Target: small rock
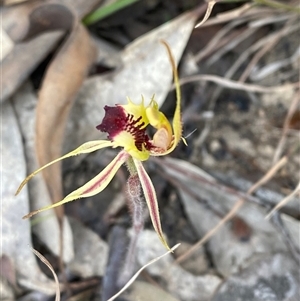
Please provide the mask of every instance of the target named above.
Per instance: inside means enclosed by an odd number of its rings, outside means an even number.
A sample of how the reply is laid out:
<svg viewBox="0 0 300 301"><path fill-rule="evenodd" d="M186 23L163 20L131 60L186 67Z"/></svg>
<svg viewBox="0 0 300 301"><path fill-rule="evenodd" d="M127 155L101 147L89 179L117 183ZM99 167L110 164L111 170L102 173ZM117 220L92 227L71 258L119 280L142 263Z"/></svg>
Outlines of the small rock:
<svg viewBox="0 0 300 301"><path fill-rule="evenodd" d="M180 264L182 268L194 275L199 275L204 274L204 272L208 271L209 267L208 259L207 258L204 247L202 246L201 246L189 257L184 261ZM175 253L175 257L179 257L180 256L189 250L192 246L188 243L182 242L179 248L176 249L174 253Z"/></svg>
<svg viewBox="0 0 300 301"><path fill-rule="evenodd" d="M69 267L71 271L75 274L84 278L88 277L97 276L103 276L107 262L108 254L108 247L106 243L95 233L83 225L75 219L70 218L71 227L73 231L74 237L74 245L75 255L74 259L70 262Z"/></svg>
<svg viewBox="0 0 300 301"><path fill-rule="evenodd" d="M270 256L265 256L259 259L254 262L241 272L229 277L219 288L212 299L212 301L230 301L234 300L251 301L293 301L300 300L299 279L299 267L288 255L278 253L271 257Z"/></svg>
<svg viewBox="0 0 300 301"><path fill-rule="evenodd" d="M262 94L261 99L263 106L268 108L269 107L273 106L282 105L286 107L288 109L290 106L292 100L295 96L295 89L291 87L292 88L288 88L281 91L276 91L276 93L266 93Z"/></svg>
<svg viewBox="0 0 300 301"><path fill-rule="evenodd" d="M163 274L163 278L167 283L168 290L176 297L181 300L188 301L208 301L220 283L221 283L221 279L217 276L208 274L201 276L195 276L189 273L180 267L175 265L171 265L166 273Z"/></svg>
<svg viewBox="0 0 300 301"><path fill-rule="evenodd" d="M138 263L142 266L146 264L155 258L162 255L167 251L160 241L155 231L149 230L144 230L140 235L138 239L137 248L137 259ZM151 275L156 276L161 276L165 269L165 268L169 266L173 260L172 255L168 254L162 258L158 261L148 267L147 270Z"/></svg>
<svg viewBox="0 0 300 301"><path fill-rule="evenodd" d="M246 202L239 209L236 215L247 227L246 235L242 238L228 223L222 226L209 240L207 244L211 254L211 258L216 268L221 275L228 277L233 273L237 272L241 269L246 268L250 259L256 254L265 254L277 252L287 252L288 250L282 236L274 227L271 222L265 219L267 211L255 203ZM169 174L191 190L196 195L198 195L207 202L204 204L197 201L183 189L178 189L188 218L199 236L200 239L220 222L221 218L215 211L221 213L225 216L233 207L239 199L238 195L228 192L223 188L217 189L212 180L211 184L195 180L197 176L204 177L203 171L192 164L178 160L168 158L167 162L186 168L193 177L187 177L171 168L165 169ZM289 219L286 224L294 241L299 241L299 221L295 219ZM214 209L215 210L208 209L207 206Z"/></svg>
<svg viewBox="0 0 300 301"><path fill-rule="evenodd" d="M130 288L128 293L124 294L124 297L129 300L150 301L180 301L171 295L158 287L148 283L140 281L135 281Z"/></svg>
<svg viewBox="0 0 300 301"><path fill-rule="evenodd" d="M147 271L153 276L159 277L166 286L169 292L180 300L189 301L207 301L221 281L220 278L214 275L195 276L185 270L179 266L175 264L171 254L169 254L147 268ZM138 242L138 248L137 257L138 263L142 266L144 265L153 259L165 253L167 251L157 238L157 235L154 231L146 230L140 235Z"/></svg>

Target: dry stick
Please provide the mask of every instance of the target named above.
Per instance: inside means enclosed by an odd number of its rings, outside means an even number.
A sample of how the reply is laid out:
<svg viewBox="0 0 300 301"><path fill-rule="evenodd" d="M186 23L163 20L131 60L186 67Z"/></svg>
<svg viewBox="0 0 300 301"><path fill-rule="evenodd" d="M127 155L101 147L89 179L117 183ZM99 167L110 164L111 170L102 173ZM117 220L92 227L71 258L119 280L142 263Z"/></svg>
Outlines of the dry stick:
<svg viewBox="0 0 300 301"><path fill-rule="evenodd" d="M236 9L232 10L228 12L218 14L216 17L210 19L201 26L205 27L214 25L231 21L239 17L244 16L242 17L249 16L258 16L267 17L268 13L272 15L274 14L274 10L273 10L269 8L259 8L261 9L254 8L253 4L247 3L246 4Z"/></svg>
<svg viewBox="0 0 300 301"><path fill-rule="evenodd" d="M220 60L220 58L228 52L235 48L242 42L247 39L252 35L260 28L257 27L253 27L255 28L248 28L240 35L236 38L231 41L226 45L214 54L207 62L207 64L208 66L213 64Z"/></svg>
<svg viewBox="0 0 300 301"><path fill-rule="evenodd" d="M202 245L221 228L224 224L235 216L240 207L244 204L245 200L242 198L236 202L234 206L224 218L212 229L199 241L186 252L176 259L175 263L179 263L185 260L190 256ZM275 175L277 171L287 163L287 157L284 157L274 165L260 180L250 187L250 188L247 192L249 195L255 192L259 187L263 185L267 182Z"/></svg>
<svg viewBox="0 0 300 301"><path fill-rule="evenodd" d="M106 301L112 301L114 300L126 290L136 279L142 271L150 265L156 262L168 254L174 252L175 249L179 247L180 244L177 244L168 251L162 255L152 260L140 268L131 278L118 293L113 296Z"/></svg>
<svg viewBox="0 0 300 301"><path fill-rule="evenodd" d="M259 49L264 45L269 43L275 39L277 38L278 34L280 34L280 30L279 32L273 33L268 36L261 39L248 49L244 52L243 52L230 69L226 72L225 77L227 79L231 78L241 65L251 54ZM183 84L195 81L197 81L198 78L194 76L190 77L187 77L183 79L181 79L180 83ZM299 24L294 25L296 26L292 26L288 28L287 34L291 34L293 32L298 30L299 28ZM214 94L213 99L217 98L222 90L222 88L218 88ZM200 52L198 55L200 59L202 55ZM201 80L201 78L198 79Z"/></svg>
<svg viewBox="0 0 300 301"><path fill-rule="evenodd" d="M192 197L202 203L205 202L200 197L191 191L188 187L184 185L178 180L176 180L165 171L169 169L174 171L175 173L179 173L184 175L185 177L190 178L194 181L202 182L204 185L208 185L214 187L214 189L220 190L226 194L232 194L238 198L242 198L250 202L255 203L261 206L266 206L265 202L263 202L258 198L230 187L221 184L212 177L208 178L205 177L188 170L182 166L174 164L165 159L164 160L153 157L150 159L155 162L159 166L164 166L162 171L159 169L155 170L163 177L168 181L172 183L174 187L179 187L182 189ZM269 203L267 206L269 207Z"/></svg>
<svg viewBox="0 0 300 301"><path fill-rule="evenodd" d="M209 55L210 52L215 51L219 44L220 44L220 40L224 37L228 38L228 34L236 27L246 22L247 22L253 18L253 16L246 16L242 18L231 22L226 25L221 29L215 35L209 42L204 49L199 52L199 53L195 55L195 61L199 63L205 56Z"/></svg>
<svg viewBox="0 0 300 301"><path fill-rule="evenodd" d="M218 32L208 43L205 47L205 48L200 51L194 56L194 60L198 63L206 57L213 53L225 45L230 41L240 35L241 30L238 30L234 32L231 32L233 28L242 23L240 22L233 22L235 23L231 23L220 30Z"/></svg>
<svg viewBox="0 0 300 301"><path fill-rule="evenodd" d="M249 25L251 27L261 27L269 24L273 24L279 22L285 21L289 19L291 15L290 13L287 14L279 16L278 15L272 16L268 18L261 19L250 22Z"/></svg>
<svg viewBox="0 0 300 301"><path fill-rule="evenodd" d="M228 22L238 18L242 16L245 17L254 17L256 18L261 17L262 20L266 20L267 23L268 21L268 16L274 16L274 12L276 15L276 11L272 8L268 7L258 7L253 4L249 3L247 3L242 6L236 9L234 9L228 12L224 12L219 14L218 13L216 17L210 19L202 25L202 27L206 27L214 25ZM275 21L284 19L283 18L283 17L277 14L277 18L279 18Z"/></svg>
<svg viewBox="0 0 300 301"><path fill-rule="evenodd" d="M271 221L273 225L278 229L281 234L285 242L287 247L294 258L299 265L300 263L300 251L298 245L295 243L288 230L285 226L280 214L277 210L273 216L272 215Z"/></svg>
<svg viewBox="0 0 300 301"><path fill-rule="evenodd" d="M246 60L251 54L270 42L271 41L276 38L279 33L280 35L280 31L278 32L269 34L267 37L262 38L257 42L241 54L234 64L232 66L225 74L224 78L230 79L235 73L238 69ZM223 89L222 87L217 87L213 94L211 101L210 109L213 109L217 98L218 98ZM299 24L295 24L297 25L290 27L287 34L290 34L295 31L299 30Z"/></svg>
<svg viewBox="0 0 300 301"><path fill-rule="evenodd" d="M290 106L283 125L282 134L275 151L272 163L273 164L278 160L282 153L284 145L285 145L287 133L288 131L290 122L292 117L296 110L298 105L300 102L300 95L299 90L295 95Z"/></svg>
<svg viewBox="0 0 300 301"><path fill-rule="evenodd" d="M217 43L218 39L222 37L227 31L229 29L252 18L257 18L257 15L252 15L248 16L244 16L244 20L236 20L227 25L225 29L219 31L219 32L204 50L198 54L196 58L198 61L204 57L209 51ZM205 127L198 139L194 143L195 146L202 144L206 138L210 130L211 125L209 121L205 123ZM217 87L214 92L212 98L210 102L210 111L214 108L216 100L222 91L222 87ZM224 77L231 77L238 68L243 61L242 59L240 65L237 61L228 71ZM233 40L234 45L238 44L242 40L247 36L251 35L253 33L253 29L250 29L250 31L246 31L246 35L239 35L238 38ZM189 82L193 80L200 80L204 78L197 77L189 77L181 81L183 85L184 81ZM220 51L213 56L215 57L220 55ZM235 16L241 14L240 10ZM224 50L221 49L223 55ZM234 14L231 11L230 15ZM261 45L265 45L262 42ZM245 60L247 57L245 55ZM232 47L232 43L230 46Z"/></svg>
<svg viewBox="0 0 300 301"><path fill-rule="evenodd" d="M294 7L292 3L281 3L280 1L268 0L254 0L255 3L262 5L270 6L271 7L278 10L285 10L293 12L298 13L300 12L300 9L296 7Z"/></svg>
<svg viewBox="0 0 300 301"><path fill-rule="evenodd" d="M59 283L58 278L52 266L48 260L41 254L36 250L32 248L31 247L32 252L49 268L53 275L55 281L56 287L56 292L55 301L60 301L60 287Z"/></svg>
<svg viewBox="0 0 300 301"><path fill-rule="evenodd" d="M209 17L215 4L216 4L217 0L212 0L208 2L208 5L204 16L201 22L196 25L195 28L199 27L205 23Z"/></svg>
<svg viewBox="0 0 300 301"><path fill-rule="evenodd" d="M237 90L241 90L251 92L264 93L268 93L281 92L286 90L287 89L296 87L300 84L297 82L276 86L267 87L259 85L248 84L228 79L219 76L204 74L203 75L199 75L191 76L184 78L180 80L180 85L185 85L183 84L199 81L210 81L220 85L221 86L232 89ZM172 90L176 87L172 86Z"/></svg>
<svg viewBox="0 0 300 301"><path fill-rule="evenodd" d="M212 59L220 55L220 53L224 54L223 53L234 47L247 37L248 37L254 33L256 29L250 29L246 30L246 35L244 30L239 30L243 33L238 32L233 39L227 39L226 43L223 41L219 41L222 37L232 30L235 27L247 21L248 21L249 17L241 20L236 20L231 22L218 32L215 36L210 42L201 52L196 55L195 60L199 63L201 59L202 59L209 54L209 52L217 51ZM203 143L207 136L210 131L211 123L210 121L206 121L204 130L201 133L198 139L195 139L194 146L199 146ZM220 48L218 51L216 48L217 44ZM227 44L227 47L221 47Z"/></svg>
<svg viewBox="0 0 300 301"><path fill-rule="evenodd" d="M267 43L277 38L278 33L274 34L270 34L267 38L263 38L243 53L241 55L231 68L225 73L225 78L231 78L238 69L243 62L248 58L250 54L260 48ZM223 89L222 87L217 87L214 92L210 104L210 111L214 108L216 101ZM199 139L197 139L195 144L200 145L205 139L210 129L210 124L206 122L205 127L206 131L203 131ZM202 59L211 48L216 42L212 41L210 45L197 55L198 60ZM298 25L288 28L289 33L298 29ZM221 37L223 33L221 29L220 33ZM247 15L248 18L252 16L251 14ZM191 80L195 79L195 77L190 77ZM219 52L214 55L215 58L219 53ZM257 14L255 14L254 17L257 18ZM237 15L241 14L241 12L238 12ZM251 13L253 9L251 11L247 11ZM184 79L188 81L188 78ZM209 21L205 23L206 25ZM265 19L265 14L264 17Z"/></svg>
<svg viewBox="0 0 300 301"><path fill-rule="evenodd" d="M296 18L291 18L287 23L280 31L276 37L271 42L267 44L258 52L255 55L250 62L247 67L242 74L239 79L240 82L245 82L245 81L251 72L254 67L265 53L266 53L277 44L280 39L281 38L286 35L289 30L290 26L291 28L291 23L298 19Z"/></svg>
<svg viewBox="0 0 300 301"><path fill-rule="evenodd" d="M294 197L300 192L300 181L294 191L279 202L269 213L265 218L268 219L277 211L282 207L284 206Z"/></svg>
<svg viewBox="0 0 300 301"><path fill-rule="evenodd" d="M298 60L300 56L300 46L299 46L292 56L282 59L274 61L267 65L252 71L250 78L254 81L258 81L276 72L285 67L291 66L293 64L297 63ZM289 72L284 74L285 78L286 78L287 74L289 74L288 76L289 76L296 73L291 70ZM282 76L281 77L282 82L284 80Z"/></svg>

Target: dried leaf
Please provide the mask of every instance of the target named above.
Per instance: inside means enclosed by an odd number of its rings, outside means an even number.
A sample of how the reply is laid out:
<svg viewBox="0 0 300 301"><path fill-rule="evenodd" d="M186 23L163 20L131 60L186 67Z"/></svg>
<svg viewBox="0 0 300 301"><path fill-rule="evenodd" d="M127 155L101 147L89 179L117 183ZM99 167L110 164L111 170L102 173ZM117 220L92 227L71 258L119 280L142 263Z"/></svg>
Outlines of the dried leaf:
<svg viewBox="0 0 300 301"><path fill-rule="evenodd" d="M101 0L92 0L88 1L82 0L63 0L59 1L55 0L40 0L38 1L28 1L19 5L4 8L1 12L1 19L3 28L14 42L19 42L29 38L35 37L38 34L50 30L60 29L63 30L69 30L72 28L75 18L79 20L94 8Z"/></svg>
<svg viewBox="0 0 300 301"><path fill-rule="evenodd" d="M0 258L0 267L1 265L0 273L1 277L4 277L12 286L16 286L16 272L13 264L10 258L5 254L3 254Z"/></svg>
<svg viewBox="0 0 300 301"><path fill-rule="evenodd" d="M36 250L32 248L32 252L49 268L52 273L53 276L55 281L56 287L56 292L55 301L60 301L60 287L58 278L52 266L48 260L40 253Z"/></svg>
<svg viewBox="0 0 300 301"><path fill-rule="evenodd" d="M212 10L214 6L218 1L212 0L213 1L209 1L208 4L206 12L204 18L203 16L203 20L194 27L197 28L201 26L201 25L205 23L211 14Z"/></svg>
<svg viewBox="0 0 300 301"><path fill-rule="evenodd" d="M51 3L47 5L43 4L35 8L29 15L29 26L25 36L24 35L23 40L27 40L32 38L46 31L61 30L67 31L71 29L75 21L75 17L73 13L69 8L64 5L60 4L51 4Z"/></svg>
<svg viewBox="0 0 300 301"><path fill-rule="evenodd" d="M63 35L63 32L50 32L42 35L35 39L20 44L16 44L12 50L2 61L0 66L2 74L0 80L1 92L0 97L0 101L2 102L11 96L22 83L27 79L29 75L38 65L41 61L55 46Z"/></svg>
<svg viewBox="0 0 300 301"><path fill-rule="evenodd" d="M37 106L36 137L36 145L37 153L40 165L44 165L61 156L61 147L64 137L65 123L74 98L95 56L95 50L87 32L81 24L77 24L61 49L47 70L39 96L39 101ZM59 163L50 167L43 173L51 195L52 200L55 202L62 199L62 184L60 165Z"/></svg>
<svg viewBox="0 0 300 301"><path fill-rule="evenodd" d="M4 100L10 96L38 65L43 58L52 50L62 36L64 31L71 29L75 18L70 9L63 5L59 4L51 4L50 1L31 1L21 5L5 8L1 13L2 25L7 34L16 45L2 63L2 67L1 87L3 87L0 99ZM48 30L58 30L59 28L62 32L47 33L37 38L33 39L37 35ZM24 42L27 38L28 42Z"/></svg>
<svg viewBox="0 0 300 301"><path fill-rule="evenodd" d="M2 245L0 252L1 257L4 254L10 258L16 270L18 278L18 284L28 288L35 288L49 294L53 293L54 289L52 284L39 269L35 258L30 250L31 242L31 229L28 221L23 221L19 218L29 210L28 193L27 188L17 197L12 196L17 184L24 177L26 170L26 164L23 155L22 139L19 130L17 120L10 102L7 102L1 106L1 113L2 125L0 129L1 135L1 141L0 148L2 160L1 169L1 178L2 184L0 188L1 202L1 218L0 229Z"/></svg>
<svg viewBox="0 0 300 301"><path fill-rule="evenodd" d="M46 31L61 30L65 31L71 29L74 23L75 16L71 9L68 6L48 0L49 1L32 1L13 7L6 8L2 13L3 23L3 27L12 40L17 43L34 38L38 35Z"/></svg>
<svg viewBox="0 0 300 301"><path fill-rule="evenodd" d="M38 100L31 83L29 81L17 91L12 98L15 112L16 112L24 145L24 150L27 168L27 173L31 173L39 167L37 160L37 156L35 146L36 105ZM56 217L54 210L50 210L50 211L43 213L36 219L31 221L32 229L31 227L32 232L54 255L59 256L61 250L60 235L61 231L59 222ZM28 186L30 203L30 210L34 210L51 204L51 199L45 182L42 174L38 174L30 182ZM62 258L65 263L70 262L74 256L72 231L69 224L67 217L64 217L63 222L63 251Z"/></svg>
<svg viewBox="0 0 300 301"><path fill-rule="evenodd" d="M11 52L5 58L1 63L1 69L2 73L0 85L2 88L2 92L0 96L0 101L3 101L10 97L17 88L22 84L45 57L57 44L67 29L70 30L76 18L79 20L93 9L101 0L92 0L88 1L82 0L63 0L58 2L57 0L41 0L39 1L28 1L19 5L7 7L3 8L0 13L1 23L4 30L13 42L18 42L23 41L22 43L17 43ZM35 37L35 38L24 43L23 39ZM44 32L51 29L57 31L49 33ZM36 37L34 35L42 33L43 34ZM41 27L41 23L46 25ZM60 28L59 32L56 28Z"/></svg>

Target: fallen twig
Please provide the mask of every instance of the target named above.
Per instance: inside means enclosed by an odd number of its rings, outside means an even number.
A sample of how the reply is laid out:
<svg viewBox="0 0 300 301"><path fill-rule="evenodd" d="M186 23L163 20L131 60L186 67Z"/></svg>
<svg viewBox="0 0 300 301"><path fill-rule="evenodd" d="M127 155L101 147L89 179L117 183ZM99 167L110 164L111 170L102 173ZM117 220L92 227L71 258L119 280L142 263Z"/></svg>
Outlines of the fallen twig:
<svg viewBox="0 0 300 301"><path fill-rule="evenodd" d="M150 265L156 262L162 258L163 257L172 252L177 248L178 248L180 244L177 244L167 252L160 256L152 260L145 265L136 272L131 278L124 286L119 292L109 299L106 301L112 301L114 300L124 292L136 279L142 271Z"/></svg>
<svg viewBox="0 0 300 301"><path fill-rule="evenodd" d="M182 85L193 82L200 81L210 81L220 85L221 86L232 89L236 90L240 90L244 91L262 93L272 93L285 91L287 89L293 88L299 86L299 82L296 82L282 85L278 86L268 87L257 85L243 83L224 78L219 76L211 75L207 75L203 74L205 75L197 75L184 78L180 80L180 85ZM172 90L176 87L172 86Z"/></svg>
<svg viewBox="0 0 300 301"><path fill-rule="evenodd" d="M55 301L60 301L60 286L58 278L52 266L48 260L40 253L36 250L32 248L31 247L32 252L49 268L53 275L55 281L56 287L56 292Z"/></svg>
<svg viewBox="0 0 300 301"><path fill-rule="evenodd" d="M277 212L280 208L284 206L294 197L300 192L300 181L297 186L293 192L287 196L274 207L269 213L266 217L266 219L268 219Z"/></svg>
<svg viewBox="0 0 300 301"><path fill-rule="evenodd" d="M282 153L286 140L287 135L289 127L290 122L294 113L295 112L300 101L299 100L300 95L299 91L295 94L294 99L293 99L285 119L280 140L279 141L275 151L272 163L275 164L273 163L277 162Z"/></svg>
<svg viewBox="0 0 300 301"><path fill-rule="evenodd" d="M228 221L234 217L239 209L244 203L245 201L243 197L236 202L234 206L220 222L212 229L199 241L195 244L186 252L176 259L175 263L179 263L185 260L189 257L202 245L212 236ZM287 159L288 158L284 157L274 165L262 178L253 185L250 188L247 192L248 196L249 195L255 192L259 187L263 185L267 182L275 175L278 170L284 166L287 162Z"/></svg>
<svg viewBox="0 0 300 301"><path fill-rule="evenodd" d="M285 226L283 221L282 221L280 213L277 211L275 211L271 218L271 221L274 226L275 227L279 230L282 235L283 238L286 243L287 247L298 264L300 264L300 252L299 248L292 238L288 230Z"/></svg>

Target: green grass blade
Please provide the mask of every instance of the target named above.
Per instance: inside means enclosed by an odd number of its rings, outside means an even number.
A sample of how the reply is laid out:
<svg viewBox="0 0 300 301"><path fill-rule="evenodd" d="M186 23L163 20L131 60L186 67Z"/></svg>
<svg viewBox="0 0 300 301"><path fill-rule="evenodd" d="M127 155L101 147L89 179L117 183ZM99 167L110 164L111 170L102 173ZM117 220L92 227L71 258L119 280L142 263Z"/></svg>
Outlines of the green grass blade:
<svg viewBox="0 0 300 301"><path fill-rule="evenodd" d="M100 7L90 14L86 16L83 20L83 23L87 26L99 21L110 15L111 15L120 10L140 0L118 0L113 3Z"/></svg>

